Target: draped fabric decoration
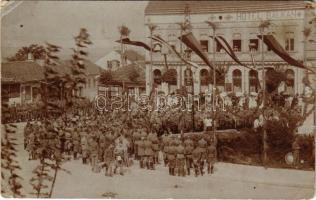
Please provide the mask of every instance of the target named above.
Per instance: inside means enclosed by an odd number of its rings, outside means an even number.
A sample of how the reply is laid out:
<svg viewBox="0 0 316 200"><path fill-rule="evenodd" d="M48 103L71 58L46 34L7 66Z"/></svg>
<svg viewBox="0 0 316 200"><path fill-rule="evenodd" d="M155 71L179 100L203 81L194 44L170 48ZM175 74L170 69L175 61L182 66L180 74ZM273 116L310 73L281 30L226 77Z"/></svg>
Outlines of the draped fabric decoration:
<svg viewBox="0 0 316 200"><path fill-rule="evenodd" d="M241 62L238 58L233 50L225 38L221 36L216 36L215 38L216 42L220 44L228 55L238 64L249 69L253 69L251 68L246 65L242 63ZM213 38L212 36L209 37Z"/></svg>
<svg viewBox="0 0 316 200"><path fill-rule="evenodd" d="M312 70L304 66L303 62L301 62L291 57L285 50L281 45L274 37L273 35L263 35L263 40L266 45L275 53L285 61L289 64L296 67L309 70L313 72ZM262 36L260 35L257 36L257 37L262 40Z"/></svg>
<svg viewBox="0 0 316 200"><path fill-rule="evenodd" d="M180 40L188 47L198 55L210 68L214 70L214 66L212 62L208 59L208 55L203 51L202 47L198 41L191 32L189 32L177 38Z"/></svg>
<svg viewBox="0 0 316 200"><path fill-rule="evenodd" d="M115 41L115 42L125 44L136 46L142 47L148 51L151 51L150 45L149 47L146 43L139 41L133 41L128 38L123 38L122 41L120 40ZM152 50L153 52L157 52L153 49Z"/></svg>
<svg viewBox="0 0 316 200"><path fill-rule="evenodd" d="M170 50L183 62L195 68L199 68L198 64L195 63L187 60L182 57L179 52L176 51L169 43L164 40L159 36L155 35L156 36L148 37L150 38L164 46L165 46Z"/></svg>

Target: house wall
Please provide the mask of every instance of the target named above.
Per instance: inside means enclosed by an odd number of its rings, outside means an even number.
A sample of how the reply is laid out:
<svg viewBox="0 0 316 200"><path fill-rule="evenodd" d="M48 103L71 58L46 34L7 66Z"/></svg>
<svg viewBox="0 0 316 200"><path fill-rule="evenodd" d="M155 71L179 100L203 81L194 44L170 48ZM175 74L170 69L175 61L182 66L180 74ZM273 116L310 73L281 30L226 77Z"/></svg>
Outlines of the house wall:
<svg viewBox="0 0 316 200"><path fill-rule="evenodd" d="M114 51L112 51L106 55L95 62L95 64L99 65L102 68L106 70L116 70L121 67L121 56L118 52ZM112 69L109 69L108 66L108 61L113 61L115 60L119 61L119 65L117 66L112 67ZM131 61L130 60L126 60L127 64L131 64Z"/></svg>

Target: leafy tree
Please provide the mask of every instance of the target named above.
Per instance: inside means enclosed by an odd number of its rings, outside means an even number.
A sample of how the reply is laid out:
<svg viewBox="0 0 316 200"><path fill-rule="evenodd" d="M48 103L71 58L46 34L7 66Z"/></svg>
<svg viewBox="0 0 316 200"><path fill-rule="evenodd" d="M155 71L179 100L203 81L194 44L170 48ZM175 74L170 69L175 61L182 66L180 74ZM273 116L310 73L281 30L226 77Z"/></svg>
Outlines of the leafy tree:
<svg viewBox="0 0 316 200"><path fill-rule="evenodd" d="M16 133L17 129L16 125L12 124L6 124L7 121L9 121L10 113L8 102L8 91L2 91L2 101L1 103L2 115L1 119L3 123L3 126L1 130L1 192L3 196L16 198L25 196L21 193L22 186L20 182L22 179L18 174L21 168L17 159L17 152L16 145L17 147L16 138Z"/></svg>
<svg viewBox="0 0 316 200"><path fill-rule="evenodd" d="M25 46L18 50L16 54L13 56L6 59L9 61L24 61L28 59L28 55L31 54L35 60L38 59L44 59L46 54L45 48L41 45L36 44L32 44L29 46Z"/></svg>
<svg viewBox="0 0 316 200"><path fill-rule="evenodd" d="M68 103L72 103L72 98L76 99L80 98L79 95L72 91L77 91L79 88L80 84L85 84L86 82L86 70L84 62L88 55L87 48L89 47L87 46L92 44L89 33L88 33L87 29L83 28L81 28L79 33L78 35L74 37L75 41L76 47L77 48L73 49L73 53L71 62L72 66L71 67L71 71L70 80L68 86L71 95L70 96L71 99L68 98Z"/></svg>
<svg viewBox="0 0 316 200"><path fill-rule="evenodd" d="M108 70L106 70L102 72L100 76L100 80L99 78L100 83L104 84L108 84L109 82L113 80L113 78L112 71Z"/></svg>
<svg viewBox="0 0 316 200"><path fill-rule="evenodd" d="M15 198L24 197L24 196L21 191L22 187L21 183L19 181L23 179L18 175L18 171L22 168L19 165L18 161L16 159L17 155L17 151L16 147L17 145L15 135L17 126L13 124L5 124L4 127L1 142L1 193L5 196L11 197Z"/></svg>

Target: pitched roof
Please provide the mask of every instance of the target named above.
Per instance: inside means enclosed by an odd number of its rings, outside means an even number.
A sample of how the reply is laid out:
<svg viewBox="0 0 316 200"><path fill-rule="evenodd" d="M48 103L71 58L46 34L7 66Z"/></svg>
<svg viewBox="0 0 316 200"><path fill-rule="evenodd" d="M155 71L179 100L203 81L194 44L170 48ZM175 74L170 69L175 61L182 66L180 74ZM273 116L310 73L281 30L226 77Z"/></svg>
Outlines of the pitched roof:
<svg viewBox="0 0 316 200"><path fill-rule="evenodd" d="M1 68L1 77L3 82L11 81L18 82L27 82L37 80L43 80L44 78L44 68L37 63L33 61L19 61L17 62L12 62L2 63Z"/></svg>
<svg viewBox="0 0 316 200"><path fill-rule="evenodd" d="M127 56L127 59L133 62L136 61L145 60L145 57L136 51L129 49L125 51L125 55ZM121 54L121 51L119 50L115 50L117 53Z"/></svg>
<svg viewBox="0 0 316 200"><path fill-rule="evenodd" d="M44 67L33 61L14 61L16 62L12 62L2 63L1 68L1 74L2 82L26 82L33 81L42 80L45 78L44 73ZM102 68L88 60L85 60L84 62L86 69L86 74L89 75L97 75L101 73ZM70 69L71 64L70 60L65 60L67 61L59 61L60 64L53 67L55 70L61 74L70 74L71 72L71 67Z"/></svg>
<svg viewBox="0 0 316 200"><path fill-rule="evenodd" d="M100 73L103 69L97 65L92 62L88 60L84 60L85 70L86 68L86 74L89 75L95 75L100 74ZM66 60L58 62L61 64L56 66L56 70L60 73L69 74L71 73L71 68L69 67L73 64L71 64L71 60Z"/></svg>
<svg viewBox="0 0 316 200"><path fill-rule="evenodd" d="M114 81L118 81L123 82L123 81L129 83L127 82L140 83L145 83L145 72L144 68L143 68L136 64L131 64L126 66L125 66L118 69L112 73L113 79ZM130 78L130 76L135 72L139 74L139 76L135 79L137 80L132 81Z"/></svg>
<svg viewBox="0 0 316 200"><path fill-rule="evenodd" d="M257 10L269 10L273 9L273 10L296 9L303 9L307 3L303 1L296 1L293 0L289 1L149 1L145 10L145 15L153 15L176 14L184 14L185 8L187 4L189 7L190 13L195 14L206 13L215 12L213 13L224 12L249 11Z"/></svg>

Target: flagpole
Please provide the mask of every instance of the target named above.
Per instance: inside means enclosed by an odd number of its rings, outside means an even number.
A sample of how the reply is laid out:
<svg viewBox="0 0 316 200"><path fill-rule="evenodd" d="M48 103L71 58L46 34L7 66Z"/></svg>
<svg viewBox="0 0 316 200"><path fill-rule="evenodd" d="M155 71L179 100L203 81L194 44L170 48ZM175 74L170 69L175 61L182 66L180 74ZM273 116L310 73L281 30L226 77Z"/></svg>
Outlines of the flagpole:
<svg viewBox="0 0 316 200"><path fill-rule="evenodd" d="M265 106L266 102L266 84L265 75L264 58L264 48L263 50L264 44L264 28L262 27L260 31L261 31L261 36L262 40L261 47L262 70L263 86L262 85L263 91L263 109ZM267 137L265 121L265 117L263 112L262 111L263 119L263 164L266 169L267 151L266 153L267 147L266 141Z"/></svg>
<svg viewBox="0 0 316 200"><path fill-rule="evenodd" d="M214 66L213 73L213 97L212 101L213 107L212 105L213 109L213 121L212 119L213 125L213 134L214 140L215 142L216 135L216 131L215 114L215 101L216 85L216 63L215 58L216 58L215 54L216 52L215 35L215 31L216 27L215 26L211 27L213 28L213 61L214 65L212 66Z"/></svg>

